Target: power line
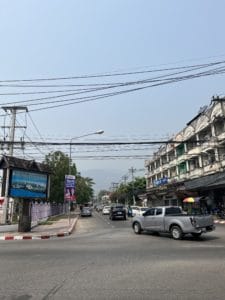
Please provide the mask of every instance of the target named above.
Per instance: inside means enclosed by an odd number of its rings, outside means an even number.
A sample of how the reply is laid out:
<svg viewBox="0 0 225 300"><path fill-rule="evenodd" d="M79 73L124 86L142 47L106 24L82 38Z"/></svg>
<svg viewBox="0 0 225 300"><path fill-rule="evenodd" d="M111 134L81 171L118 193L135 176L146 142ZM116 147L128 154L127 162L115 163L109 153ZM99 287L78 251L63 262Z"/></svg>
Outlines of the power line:
<svg viewBox="0 0 225 300"><path fill-rule="evenodd" d="M217 61L219 62L214 62L202 64L186 66L167 68L149 70L145 70L132 72L109 72L100 74L90 75L73 76L59 77L40 78L28 79L18 79L4 80L0 80L0 83L9 82L29 82L50 81L68 80L77 79L98 78L106 77L123 76L140 74L151 73L167 71L183 69L187 69L195 67L206 67L219 64L224 63L225 61Z"/></svg>
<svg viewBox="0 0 225 300"><path fill-rule="evenodd" d="M29 111L35 111L42 110L59 107L69 105L76 104L84 102L95 101L101 99L110 97L126 93L128 93L148 88L172 83L180 81L185 80L196 78L204 76L208 76L212 75L221 74L225 72L225 68L224 67L220 67L215 69L188 75L163 79L165 80L158 83L157 83L145 86L129 89L118 91L117 91L110 93L100 94L82 97L78 97L78 98L55 101L40 103L35 103L30 105L44 105L52 103L63 102L67 102L67 103L45 107L43 107L31 110ZM127 85L138 84L145 84L151 82L152 79L146 79L146 80L123 83ZM21 101L22 104L25 101ZM53 96L56 97L61 97L59 96ZM34 100L29 100L32 101Z"/></svg>

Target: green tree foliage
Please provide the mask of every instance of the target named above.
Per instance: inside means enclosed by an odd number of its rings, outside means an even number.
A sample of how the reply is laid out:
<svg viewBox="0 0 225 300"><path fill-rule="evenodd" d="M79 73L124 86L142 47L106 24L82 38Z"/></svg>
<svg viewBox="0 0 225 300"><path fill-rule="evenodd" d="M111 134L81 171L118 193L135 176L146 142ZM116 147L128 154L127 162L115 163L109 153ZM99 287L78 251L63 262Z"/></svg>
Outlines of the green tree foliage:
<svg viewBox="0 0 225 300"><path fill-rule="evenodd" d="M146 192L146 179L143 177L136 177L133 182L129 182L126 184L123 183L119 185L119 186L115 192L111 193L110 198L112 202L117 202L127 204L133 204L133 194L134 196L136 201L138 201L138 195Z"/></svg>
<svg viewBox="0 0 225 300"><path fill-rule="evenodd" d="M98 197L98 201L101 201L103 196L105 195L109 195L111 193L109 191L105 190L100 190L97 197Z"/></svg>
<svg viewBox="0 0 225 300"><path fill-rule="evenodd" d="M69 157L60 151L55 151L57 152L52 152L47 155L46 155L44 163L45 163L49 166L52 171L52 173L50 177L50 199L48 199L52 202L63 203L64 201L64 186L65 174L68 174L69 164Z"/></svg>
<svg viewBox="0 0 225 300"><path fill-rule="evenodd" d="M57 152L52 152L46 155L44 163L48 165L52 171L50 182L50 202L64 203L64 189L65 175L69 173L69 157L60 151L55 151ZM76 195L78 203L82 203L89 202L93 196L93 188L94 183L92 179L87 177L88 178L83 178L77 170L76 165L72 163L70 170L71 175L76 175Z"/></svg>
<svg viewBox="0 0 225 300"><path fill-rule="evenodd" d="M83 177L78 173L76 177L76 186L77 194L76 192L77 198L77 203L82 204L92 201L92 199L94 195L93 185L94 185L93 179L92 179L88 177Z"/></svg>

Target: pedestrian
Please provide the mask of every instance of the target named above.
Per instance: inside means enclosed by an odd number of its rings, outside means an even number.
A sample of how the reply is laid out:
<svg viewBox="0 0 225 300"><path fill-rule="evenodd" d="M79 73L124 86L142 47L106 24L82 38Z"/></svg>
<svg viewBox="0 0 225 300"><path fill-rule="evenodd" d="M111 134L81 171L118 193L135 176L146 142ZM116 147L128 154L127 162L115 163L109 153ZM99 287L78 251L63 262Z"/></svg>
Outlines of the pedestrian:
<svg viewBox="0 0 225 300"><path fill-rule="evenodd" d="M132 208L130 206L129 204L127 213L128 217L132 217Z"/></svg>

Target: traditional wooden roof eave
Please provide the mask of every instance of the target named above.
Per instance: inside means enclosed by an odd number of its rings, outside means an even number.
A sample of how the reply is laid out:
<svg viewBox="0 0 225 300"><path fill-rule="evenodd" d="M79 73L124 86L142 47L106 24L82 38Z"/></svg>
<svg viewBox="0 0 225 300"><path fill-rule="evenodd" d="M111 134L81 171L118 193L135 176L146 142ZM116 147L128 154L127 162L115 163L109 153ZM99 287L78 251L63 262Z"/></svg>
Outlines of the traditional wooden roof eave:
<svg viewBox="0 0 225 300"><path fill-rule="evenodd" d="M46 174L52 173L52 172L48 166L44 164L36 162L35 160L26 160L10 156L3 155L1 159L0 160L0 169L4 169L8 168L13 169L20 169L30 171L38 172L43 173L48 173Z"/></svg>

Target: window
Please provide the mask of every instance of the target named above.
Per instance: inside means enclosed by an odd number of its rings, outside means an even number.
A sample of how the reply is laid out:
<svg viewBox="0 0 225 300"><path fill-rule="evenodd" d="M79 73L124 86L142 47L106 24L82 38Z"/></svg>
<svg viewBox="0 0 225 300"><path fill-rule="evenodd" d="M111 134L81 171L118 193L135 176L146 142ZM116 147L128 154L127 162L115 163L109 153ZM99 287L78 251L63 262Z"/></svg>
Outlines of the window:
<svg viewBox="0 0 225 300"><path fill-rule="evenodd" d="M179 174L183 174L187 173L187 169L186 162L182 162L178 167L179 171Z"/></svg>
<svg viewBox="0 0 225 300"><path fill-rule="evenodd" d="M196 137L192 137L191 139L187 140L187 144L186 142L187 147L187 151L188 151L196 147L197 146Z"/></svg>
<svg viewBox="0 0 225 300"><path fill-rule="evenodd" d="M151 216L155 214L155 209L151 208L153 209L148 209L150 210L146 211L145 215L147 216Z"/></svg>
<svg viewBox="0 0 225 300"><path fill-rule="evenodd" d="M182 213L180 208L178 207L168 207L170 208L166 208L165 215L172 215L181 214Z"/></svg>
<svg viewBox="0 0 225 300"><path fill-rule="evenodd" d="M185 149L184 144L179 144L181 145L177 146L176 151L178 157L184 154L185 153Z"/></svg>
<svg viewBox="0 0 225 300"><path fill-rule="evenodd" d="M171 201L171 205L176 206L177 206L178 202L177 199L172 199Z"/></svg>
<svg viewBox="0 0 225 300"><path fill-rule="evenodd" d="M216 161L215 154L214 150L209 150L207 153L203 153L202 156L203 166L206 166L211 165Z"/></svg>
<svg viewBox="0 0 225 300"><path fill-rule="evenodd" d="M162 208L157 208L156 211L156 215L161 215L162 213Z"/></svg>
<svg viewBox="0 0 225 300"><path fill-rule="evenodd" d="M219 147L218 150L219 160L221 161L225 159L225 148L223 145L220 149Z"/></svg>
<svg viewBox="0 0 225 300"><path fill-rule="evenodd" d="M223 133L224 131L224 120L222 119L218 120L217 120L214 125L216 136L217 136Z"/></svg>
<svg viewBox="0 0 225 300"><path fill-rule="evenodd" d="M162 165L167 164L167 156L165 155L163 155L161 159L162 161Z"/></svg>
<svg viewBox="0 0 225 300"><path fill-rule="evenodd" d="M160 166L160 160L157 160L156 163L156 168L159 168Z"/></svg>
<svg viewBox="0 0 225 300"><path fill-rule="evenodd" d="M165 200L164 204L165 202L165 206L168 206L169 204L169 200Z"/></svg>
<svg viewBox="0 0 225 300"><path fill-rule="evenodd" d="M170 177L175 177L177 175L176 171L176 167L174 167L170 169Z"/></svg>
<svg viewBox="0 0 225 300"><path fill-rule="evenodd" d="M168 154L168 158L169 162L173 161L175 158L175 154L174 149L172 152L171 150Z"/></svg>
<svg viewBox="0 0 225 300"><path fill-rule="evenodd" d="M212 136L211 130L212 129L208 126L199 133L199 140L205 142L209 141Z"/></svg>
<svg viewBox="0 0 225 300"><path fill-rule="evenodd" d="M190 171L192 171L198 168L199 168L199 158L197 157L193 157L195 158L191 158L189 162L189 167Z"/></svg>

